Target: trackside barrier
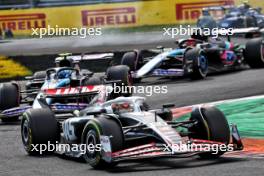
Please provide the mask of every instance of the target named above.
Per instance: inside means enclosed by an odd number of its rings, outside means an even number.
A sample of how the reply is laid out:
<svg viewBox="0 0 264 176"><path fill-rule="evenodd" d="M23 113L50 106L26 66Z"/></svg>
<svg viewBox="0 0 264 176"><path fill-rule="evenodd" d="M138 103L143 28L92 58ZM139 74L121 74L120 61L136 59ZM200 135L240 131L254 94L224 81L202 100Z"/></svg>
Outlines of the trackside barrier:
<svg viewBox="0 0 264 176"><path fill-rule="evenodd" d="M95 27L111 28L134 27L150 25L169 25L190 24L195 23L200 14L203 7L213 6L232 5L241 1L237 0L156 0L154 1L145 1L127 2L108 4L110 3L100 4L93 4L89 5L45 8L24 9L14 10L0 10L0 29L4 30L8 28L12 30L15 35L30 35L32 32L32 28L46 28L49 26L53 27L68 28ZM263 6L264 3L257 0L252 0L256 3Z"/></svg>

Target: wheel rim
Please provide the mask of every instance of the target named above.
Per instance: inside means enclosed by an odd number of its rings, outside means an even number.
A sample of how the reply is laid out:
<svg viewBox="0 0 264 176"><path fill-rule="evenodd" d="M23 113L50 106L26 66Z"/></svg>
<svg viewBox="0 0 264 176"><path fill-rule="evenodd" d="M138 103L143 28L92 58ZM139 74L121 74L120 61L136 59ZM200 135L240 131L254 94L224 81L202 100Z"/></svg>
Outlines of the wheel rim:
<svg viewBox="0 0 264 176"><path fill-rule="evenodd" d="M261 46L261 59L264 63L264 48L262 43Z"/></svg>
<svg viewBox="0 0 264 176"><path fill-rule="evenodd" d="M87 135L86 140L86 145L87 147L86 154L89 160L93 160L96 159L96 152L95 150L91 151L93 150L88 150L89 147L87 146L92 145L95 147L97 143L96 141L96 137L95 132L94 130L90 130Z"/></svg>
<svg viewBox="0 0 264 176"><path fill-rule="evenodd" d="M207 59L204 55L200 55L199 58L199 65L201 73L205 75L206 73L207 75L208 64Z"/></svg>
<svg viewBox="0 0 264 176"><path fill-rule="evenodd" d="M25 120L22 127L22 135L24 143L28 143L29 139L29 124L28 120Z"/></svg>

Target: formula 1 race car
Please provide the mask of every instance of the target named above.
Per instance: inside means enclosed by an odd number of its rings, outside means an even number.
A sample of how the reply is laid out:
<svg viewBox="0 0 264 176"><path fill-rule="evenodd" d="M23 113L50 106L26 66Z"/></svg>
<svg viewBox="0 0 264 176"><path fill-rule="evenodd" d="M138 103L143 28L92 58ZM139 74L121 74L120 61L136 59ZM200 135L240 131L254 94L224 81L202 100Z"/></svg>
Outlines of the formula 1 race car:
<svg viewBox="0 0 264 176"><path fill-rule="evenodd" d="M58 55L60 56L56 58L55 59L55 66L58 67L71 67L79 70L81 76L82 75L88 77L92 77L94 73L89 70L85 69L81 69L81 68L80 64L85 61L105 59L108 59L113 57L113 54L111 53L98 54L80 55L73 55L70 53L63 53ZM34 89L40 89L44 82L45 82L46 76L46 71L37 71L31 76L26 77L26 78L28 81L26 84L26 88L27 90Z"/></svg>
<svg viewBox="0 0 264 176"><path fill-rule="evenodd" d="M215 72L226 70L235 69L247 64L252 68L264 68L264 53L263 55L264 46L262 38L255 38L247 41L246 45L236 44L232 42L230 36L228 39L207 37L203 35L195 34L190 37L192 38L180 40L176 42L178 46L176 49L162 49L157 52L156 56L152 57L143 58L140 51L134 51L125 53L121 60L121 65L126 65L130 68L132 77L134 82L140 82L142 78L151 76L168 77L188 76L193 79L204 79L209 71Z"/></svg>
<svg viewBox="0 0 264 176"><path fill-rule="evenodd" d="M19 116L28 109L32 107L34 108L39 106L37 101L46 89L57 88L63 88L67 89L71 87L81 86L85 86L102 85L111 83L116 83L117 86L125 86L130 85L129 72L129 68L125 66L114 66L108 68L105 76L100 77L81 75L78 69L76 69L69 67L59 67L46 70L46 77L44 82L40 89L32 89L21 91L19 84L15 83L4 83L0 84L0 119L4 122L6 122L18 120ZM102 96L108 99L110 99L120 95L119 94L111 94ZM46 103L50 104L55 101L53 99L49 99ZM91 103L89 97L86 97L87 102ZM127 96L131 95L128 93L123 95ZM32 102L34 104L31 106Z"/></svg>
<svg viewBox="0 0 264 176"><path fill-rule="evenodd" d="M256 27L263 28L264 26L264 16L261 12L261 8L251 8L249 4L245 3L237 7L233 6L211 7L204 8L202 12L202 16L198 19L197 23L197 27L203 28L207 28L211 29L216 28L245 28Z"/></svg>
<svg viewBox="0 0 264 176"><path fill-rule="evenodd" d="M22 119L21 130L21 134L24 147L29 155L41 155L55 152L69 156L76 157L81 157L93 167L97 169L104 169L110 166L111 167L122 161L137 159L167 157L189 157L197 155L203 158L217 158L229 151L242 150L243 146L236 126L232 124L231 133L227 120L221 111L214 107L198 107L193 110L189 119L182 121L172 121L171 104L163 105L163 109L149 110L144 97L118 97L118 98L99 104L92 105L82 110L69 114L55 114L50 106L40 103L42 108L36 109L30 109L25 112ZM39 145L63 144L70 148L62 148L58 147L51 150L43 150L41 154ZM46 96L53 97L61 89L55 90L46 90ZM178 149L183 146L186 148ZM75 149L71 148L73 145Z"/></svg>

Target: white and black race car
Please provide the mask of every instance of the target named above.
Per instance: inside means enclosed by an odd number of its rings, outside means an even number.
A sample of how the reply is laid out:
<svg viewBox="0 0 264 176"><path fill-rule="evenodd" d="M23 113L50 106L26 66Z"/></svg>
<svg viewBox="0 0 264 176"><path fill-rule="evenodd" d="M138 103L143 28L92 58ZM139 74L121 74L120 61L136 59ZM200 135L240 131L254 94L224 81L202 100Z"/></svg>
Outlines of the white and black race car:
<svg viewBox="0 0 264 176"><path fill-rule="evenodd" d="M144 98L140 97L118 97L118 98L99 104L90 105L85 109L69 114L54 114L50 107L42 104L42 108L36 109L30 109L25 112L22 119L21 132L22 140L27 153L31 155L40 155L39 151L32 148L42 144L67 144L70 146L76 145L80 147L78 151L71 149L64 151L54 149L41 153L44 154L55 152L76 157L82 157L93 167L97 169L103 169L116 165L118 162L137 159L168 157L190 157L196 155L205 158L217 158L229 151L242 150L243 146L237 130L236 126L232 124L231 131L225 117L221 111L214 107L198 107L193 110L189 119L182 121L173 121L170 109L171 105L164 105L162 109L154 110L149 110ZM84 153L81 149L82 145L87 146ZM50 95L59 90L48 91ZM98 149L99 150L91 150L91 145ZM184 146L182 150L178 148Z"/></svg>

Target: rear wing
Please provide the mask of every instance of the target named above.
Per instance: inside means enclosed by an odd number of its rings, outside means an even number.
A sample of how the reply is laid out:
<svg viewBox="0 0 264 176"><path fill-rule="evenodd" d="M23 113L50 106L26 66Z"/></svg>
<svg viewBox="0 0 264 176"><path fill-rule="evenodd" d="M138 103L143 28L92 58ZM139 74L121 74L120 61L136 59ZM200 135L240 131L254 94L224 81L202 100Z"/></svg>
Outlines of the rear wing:
<svg viewBox="0 0 264 176"><path fill-rule="evenodd" d="M244 28L232 29L232 31L228 30L230 29L225 29L219 28L217 32L216 30L214 33L214 35L209 35L204 31L202 31L202 35L210 37L216 36L217 37L227 37L228 41L231 41L231 37L241 37L246 38L261 37L264 31L264 29L261 29L257 27L252 27L248 28ZM195 32L199 34L195 34L195 33L192 35L200 35L199 32Z"/></svg>
<svg viewBox="0 0 264 176"><path fill-rule="evenodd" d="M252 27L248 28L243 28L233 29L233 33L236 34L240 34L253 33L260 32L260 28L256 27Z"/></svg>
<svg viewBox="0 0 264 176"><path fill-rule="evenodd" d="M94 86L90 85L92 86L87 86L71 87L63 88L49 89L45 89L44 92L45 97L50 98L74 98L83 97L91 95L97 94L106 87L103 85L98 85Z"/></svg>
<svg viewBox="0 0 264 176"><path fill-rule="evenodd" d="M210 11L214 11L223 10L227 10L231 9L235 7L234 5L226 5L222 6L216 6L206 7L201 10Z"/></svg>
<svg viewBox="0 0 264 176"><path fill-rule="evenodd" d="M233 36L237 36L241 37L248 38L260 37L262 35L263 31L261 30L259 29L261 28L256 27L253 27L249 28L245 28L233 29ZM229 42L231 40L231 36L229 35L228 34L228 38Z"/></svg>
<svg viewBox="0 0 264 176"><path fill-rule="evenodd" d="M55 63L57 63L66 58L66 59L70 59L74 62L72 63L78 63L82 61L100 60L105 60L112 59L114 55L114 53L101 53L97 54L92 54L76 55L60 56L56 58L55 59Z"/></svg>

